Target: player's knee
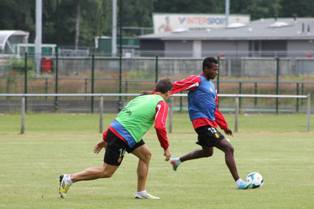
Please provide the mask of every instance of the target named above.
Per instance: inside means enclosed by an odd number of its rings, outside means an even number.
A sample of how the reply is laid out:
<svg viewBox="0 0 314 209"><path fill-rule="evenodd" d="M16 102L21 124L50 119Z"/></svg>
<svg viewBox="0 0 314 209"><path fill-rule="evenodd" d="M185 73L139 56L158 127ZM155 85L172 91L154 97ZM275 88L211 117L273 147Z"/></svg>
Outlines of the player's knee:
<svg viewBox="0 0 314 209"><path fill-rule="evenodd" d="M109 178L113 175L114 171L111 171L113 170L106 168L108 167L103 167L99 172L99 177L102 178Z"/></svg>
<svg viewBox="0 0 314 209"><path fill-rule="evenodd" d="M146 152L144 156L145 160L145 162L149 162L151 160L152 154L152 153L148 151L149 152Z"/></svg>
<svg viewBox="0 0 314 209"><path fill-rule="evenodd" d="M206 157L211 157L213 154L213 150L203 150L203 156Z"/></svg>
<svg viewBox="0 0 314 209"><path fill-rule="evenodd" d="M111 172L103 171L101 174L101 178L108 178L112 177L113 173Z"/></svg>
<svg viewBox="0 0 314 209"><path fill-rule="evenodd" d="M233 154L234 152L234 148L231 146L227 146L225 149L225 153L228 154Z"/></svg>

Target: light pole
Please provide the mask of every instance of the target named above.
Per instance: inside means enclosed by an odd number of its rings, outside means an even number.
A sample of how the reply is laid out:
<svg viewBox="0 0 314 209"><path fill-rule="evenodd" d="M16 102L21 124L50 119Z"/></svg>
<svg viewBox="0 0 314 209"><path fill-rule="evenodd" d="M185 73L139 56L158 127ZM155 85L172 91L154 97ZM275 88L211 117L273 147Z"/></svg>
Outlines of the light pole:
<svg viewBox="0 0 314 209"><path fill-rule="evenodd" d="M122 24L123 20L122 17L123 17L122 13L123 3L122 5L123 0L119 0L119 92L121 95L122 91L122 66L123 50L122 46L123 42L122 33L122 29L123 25ZM119 96L118 107L118 111L122 111L121 110L123 106L122 102L122 98L123 97Z"/></svg>
<svg viewBox="0 0 314 209"><path fill-rule="evenodd" d="M225 0L225 20L226 18L225 23L225 27L228 27L229 23L230 8L230 0Z"/></svg>
<svg viewBox="0 0 314 209"><path fill-rule="evenodd" d="M112 43L112 57L115 57L117 54L117 0L112 0L112 41L111 39Z"/></svg>
<svg viewBox="0 0 314 209"><path fill-rule="evenodd" d="M39 76L40 72L41 51L42 37L42 0L36 0L36 30L35 47L35 52L36 70L36 75Z"/></svg>

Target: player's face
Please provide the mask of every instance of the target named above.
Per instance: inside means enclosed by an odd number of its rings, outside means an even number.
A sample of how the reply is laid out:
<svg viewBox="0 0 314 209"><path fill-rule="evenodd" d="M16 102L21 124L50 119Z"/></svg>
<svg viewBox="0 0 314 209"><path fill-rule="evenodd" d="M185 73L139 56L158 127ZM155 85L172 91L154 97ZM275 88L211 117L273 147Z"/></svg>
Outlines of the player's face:
<svg viewBox="0 0 314 209"><path fill-rule="evenodd" d="M170 92L169 90L166 94L165 92L165 99L168 99L171 95L170 96Z"/></svg>
<svg viewBox="0 0 314 209"><path fill-rule="evenodd" d="M214 79L218 74L218 65L216 64L212 64L211 68L206 68L204 72L205 75L207 79Z"/></svg>

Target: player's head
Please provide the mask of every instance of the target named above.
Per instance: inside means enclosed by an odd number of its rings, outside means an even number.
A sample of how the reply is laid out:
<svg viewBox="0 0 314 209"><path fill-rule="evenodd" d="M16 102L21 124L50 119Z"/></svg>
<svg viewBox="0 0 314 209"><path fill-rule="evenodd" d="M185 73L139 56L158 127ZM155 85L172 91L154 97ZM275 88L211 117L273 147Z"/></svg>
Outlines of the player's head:
<svg viewBox="0 0 314 209"><path fill-rule="evenodd" d="M217 59L216 59L213 57L208 57L203 60L203 72L205 77L209 80L209 79L213 79L217 76L218 72L218 63Z"/></svg>
<svg viewBox="0 0 314 209"><path fill-rule="evenodd" d="M155 87L155 92L158 92L165 96L165 98L168 98L170 94L169 93L172 88L172 84L170 80L171 79L163 79L159 81L158 82Z"/></svg>

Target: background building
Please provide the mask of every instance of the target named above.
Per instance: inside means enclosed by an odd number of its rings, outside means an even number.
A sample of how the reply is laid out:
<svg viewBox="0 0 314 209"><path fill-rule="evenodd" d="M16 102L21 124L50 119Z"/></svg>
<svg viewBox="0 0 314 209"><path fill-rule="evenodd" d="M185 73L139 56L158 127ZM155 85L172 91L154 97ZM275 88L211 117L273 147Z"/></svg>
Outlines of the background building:
<svg viewBox="0 0 314 209"><path fill-rule="evenodd" d="M241 23L231 23L228 27L220 28L215 28L203 30L185 30L159 34L152 34L140 36L140 48L143 56L152 56L154 55L170 57L193 57L197 58L211 55L234 56L259 56L264 57L277 56L284 57L289 56L296 57L300 56L305 57L312 57L314 49L314 18L288 18L272 19L270 18L253 21L247 24Z"/></svg>

